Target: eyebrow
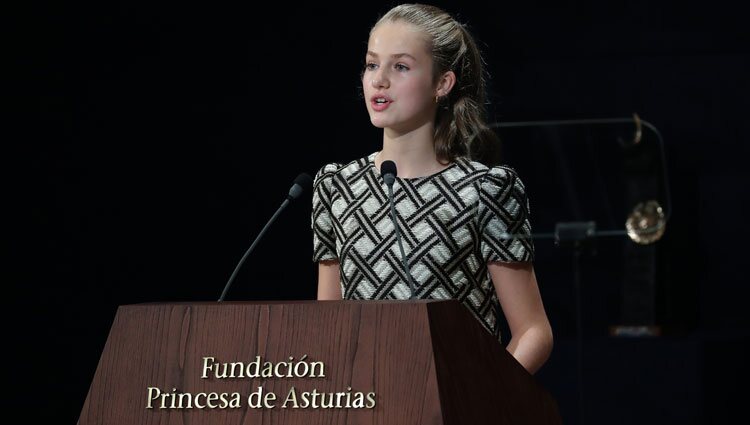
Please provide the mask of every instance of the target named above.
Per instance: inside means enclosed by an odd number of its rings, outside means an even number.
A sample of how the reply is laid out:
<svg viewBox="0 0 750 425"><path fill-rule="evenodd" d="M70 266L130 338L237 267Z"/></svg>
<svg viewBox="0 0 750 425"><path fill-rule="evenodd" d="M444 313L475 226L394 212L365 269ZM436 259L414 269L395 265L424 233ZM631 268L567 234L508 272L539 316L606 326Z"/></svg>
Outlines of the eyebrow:
<svg viewBox="0 0 750 425"><path fill-rule="evenodd" d="M411 55L407 53L397 53L390 55L390 56L397 59L402 57L406 57L411 58L411 59L416 61L416 58ZM380 56L374 52L367 50L367 55L377 57Z"/></svg>

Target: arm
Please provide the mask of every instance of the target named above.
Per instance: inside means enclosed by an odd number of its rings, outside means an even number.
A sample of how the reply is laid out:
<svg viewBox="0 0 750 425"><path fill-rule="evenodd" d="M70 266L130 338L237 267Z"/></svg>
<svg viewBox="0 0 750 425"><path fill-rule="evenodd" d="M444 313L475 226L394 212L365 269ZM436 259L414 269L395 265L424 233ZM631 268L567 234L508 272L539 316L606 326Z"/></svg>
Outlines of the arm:
<svg viewBox="0 0 750 425"><path fill-rule="evenodd" d="M318 285L317 300L341 300L342 298L340 279L340 275L339 262L336 260L326 260L318 262Z"/></svg>
<svg viewBox="0 0 750 425"><path fill-rule="evenodd" d="M513 263L489 262L488 268L500 303L511 333L511 338L506 348L521 365L532 374L536 373L548 359L551 353L553 344L553 334L542 301L532 264L528 262Z"/></svg>

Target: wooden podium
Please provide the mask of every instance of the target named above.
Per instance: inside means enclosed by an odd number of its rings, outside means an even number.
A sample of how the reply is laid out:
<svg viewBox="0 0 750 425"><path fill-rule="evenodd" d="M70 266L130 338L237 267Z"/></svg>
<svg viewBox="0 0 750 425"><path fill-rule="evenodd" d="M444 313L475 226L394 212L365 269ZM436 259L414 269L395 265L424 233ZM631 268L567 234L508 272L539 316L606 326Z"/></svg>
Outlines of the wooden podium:
<svg viewBox="0 0 750 425"><path fill-rule="evenodd" d="M419 300L415 301L319 301L152 303L119 306L77 424L135 425L146 424L398 424L562 424L555 400L458 301Z"/></svg>

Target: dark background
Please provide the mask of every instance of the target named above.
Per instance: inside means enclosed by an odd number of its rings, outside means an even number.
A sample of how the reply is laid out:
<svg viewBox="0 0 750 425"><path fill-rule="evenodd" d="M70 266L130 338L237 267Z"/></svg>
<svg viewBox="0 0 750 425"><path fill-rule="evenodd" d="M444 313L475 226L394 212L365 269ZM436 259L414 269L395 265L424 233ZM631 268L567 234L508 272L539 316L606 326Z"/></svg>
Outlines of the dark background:
<svg viewBox="0 0 750 425"><path fill-rule="evenodd" d="M370 125L358 88L369 26L390 4L368 3L347 6L271 4L251 6L215 2L198 4L128 1L29 5L10 16L9 52L12 75L6 86L10 108L4 158L10 220L6 220L5 280L12 290L6 301L10 389L31 423L75 423L119 304L216 300L239 259L283 200L294 178L302 171L313 175L323 163L358 158L379 149L380 133ZM459 17L480 40L490 73L491 118L498 122L640 117L657 127L663 137L667 179L656 182L671 193L670 218L664 237L648 248L656 287L639 300L651 306L661 337L612 337L607 330L628 315L622 300L634 294L624 282L627 238L603 238L580 259L581 280L575 283L571 247L554 245L550 239L538 240L536 270L556 339L555 352L537 376L558 400L565 423L709 424L726 422L746 401L748 377L747 257L748 171L748 32L744 15L729 2L578 2L553 6L512 2L435 2ZM627 209L617 201L616 183L589 196L584 182L616 180L617 171L603 154L590 156L591 143L609 146L633 130L617 125L604 130L585 126L574 129L526 129L504 134L508 164L518 167L532 200L532 224L539 233L550 232L557 221L595 219L601 228L621 229ZM226 299L235 300L314 299L316 266L311 262L310 193L284 211L244 265ZM571 193L561 195L557 173L563 159L569 168ZM644 140L658 153L655 133L644 130Z"/></svg>

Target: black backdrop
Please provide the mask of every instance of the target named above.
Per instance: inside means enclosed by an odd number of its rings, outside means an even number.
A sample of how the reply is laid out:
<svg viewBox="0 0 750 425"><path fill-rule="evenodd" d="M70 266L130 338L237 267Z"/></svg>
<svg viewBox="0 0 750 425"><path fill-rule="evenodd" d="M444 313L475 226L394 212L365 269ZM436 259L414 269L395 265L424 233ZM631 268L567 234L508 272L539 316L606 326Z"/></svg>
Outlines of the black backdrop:
<svg viewBox="0 0 750 425"><path fill-rule="evenodd" d="M252 6L217 3L194 4L132 1L124 2L30 5L10 16L10 56L13 73L7 88L10 110L4 157L11 220L6 220L5 281L13 289L6 302L10 363L14 406L46 422L71 423L77 419L118 305L129 303L217 299L238 260L280 204L298 172L313 173L327 161L352 159L379 149L379 133L371 127L357 87L369 25L388 7L382 3L351 6L270 4ZM577 2L573 5L520 5L515 2L436 2L461 18L480 40L491 74L492 117L499 122L641 116L663 133L674 212L666 234L656 245L658 268L658 320L665 330L660 338L611 338L606 329L617 320L619 284L599 274L622 266L621 256L604 242L596 256L583 258L583 329L576 328L569 252L541 241L537 248L547 261L536 264L541 287L556 335L555 353L538 376L559 400L565 423L598 423L718 423L739 410L748 375L746 262L748 198L747 182L748 34L742 14L725 3L641 2ZM311 262L310 193L284 211L247 261L227 297L234 300L311 299L315 297L315 265ZM541 181L529 188L532 204L549 190ZM580 355L584 366L582 387L575 366ZM554 217L557 211L541 210L534 218ZM585 335L583 353L575 343L580 331Z"/></svg>

